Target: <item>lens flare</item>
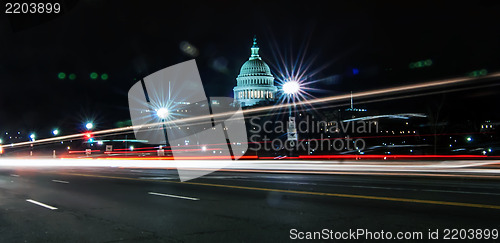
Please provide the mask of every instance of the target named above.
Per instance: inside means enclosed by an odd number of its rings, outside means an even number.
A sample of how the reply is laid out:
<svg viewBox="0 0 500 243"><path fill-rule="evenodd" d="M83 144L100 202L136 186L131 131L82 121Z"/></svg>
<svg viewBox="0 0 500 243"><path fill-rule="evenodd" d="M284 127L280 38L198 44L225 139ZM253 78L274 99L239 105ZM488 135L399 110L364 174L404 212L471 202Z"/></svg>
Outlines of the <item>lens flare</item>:
<svg viewBox="0 0 500 243"><path fill-rule="evenodd" d="M162 119L166 119L169 115L169 110L166 108L161 108L156 111L156 112L159 118L160 117Z"/></svg>
<svg viewBox="0 0 500 243"><path fill-rule="evenodd" d="M282 87L284 93L290 95L292 95L298 93L300 89L300 84L296 81L292 80L284 83Z"/></svg>

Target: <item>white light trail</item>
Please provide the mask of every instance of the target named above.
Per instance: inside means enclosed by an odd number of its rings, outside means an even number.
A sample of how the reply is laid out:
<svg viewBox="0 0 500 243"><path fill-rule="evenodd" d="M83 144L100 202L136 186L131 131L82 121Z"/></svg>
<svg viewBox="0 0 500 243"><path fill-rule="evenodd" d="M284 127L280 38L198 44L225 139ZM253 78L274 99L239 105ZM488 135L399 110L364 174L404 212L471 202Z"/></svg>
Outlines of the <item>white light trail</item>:
<svg viewBox="0 0 500 243"><path fill-rule="evenodd" d="M399 161L383 162L375 160L357 161L348 162L344 161L326 160L316 160L312 161L302 160L241 160L227 167L227 160L141 160L139 164L137 160L131 159L117 159L119 158L107 159L104 158L100 159L35 159L31 160L21 159L0 159L0 168L20 168L71 167L101 167L155 169L168 169L175 168L189 170L210 170L224 168L220 170L238 170L252 172L288 172L293 173L302 172L307 173L350 172L354 173L359 172L427 172L450 173L469 173L484 174L500 176L500 170L493 168L480 168L483 166L500 164L500 160L462 160L425 162L405 161L403 162Z"/></svg>

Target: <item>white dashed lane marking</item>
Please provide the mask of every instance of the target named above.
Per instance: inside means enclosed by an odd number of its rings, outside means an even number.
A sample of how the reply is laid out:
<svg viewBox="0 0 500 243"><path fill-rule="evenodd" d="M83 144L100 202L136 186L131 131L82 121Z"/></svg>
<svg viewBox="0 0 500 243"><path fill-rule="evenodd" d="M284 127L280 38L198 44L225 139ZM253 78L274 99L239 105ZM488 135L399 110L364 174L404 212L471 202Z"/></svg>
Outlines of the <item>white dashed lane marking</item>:
<svg viewBox="0 0 500 243"><path fill-rule="evenodd" d="M26 201L40 206L53 210L55 210L58 208L42 203L31 199L27 199Z"/></svg>
<svg viewBox="0 0 500 243"><path fill-rule="evenodd" d="M168 197L183 199L191 200L195 200L196 201L201 199L197 198L196 198L181 196L168 194L152 192L148 192L148 194L152 195Z"/></svg>
<svg viewBox="0 0 500 243"><path fill-rule="evenodd" d="M68 181L56 180L51 180L54 182L58 183L69 184L69 182Z"/></svg>

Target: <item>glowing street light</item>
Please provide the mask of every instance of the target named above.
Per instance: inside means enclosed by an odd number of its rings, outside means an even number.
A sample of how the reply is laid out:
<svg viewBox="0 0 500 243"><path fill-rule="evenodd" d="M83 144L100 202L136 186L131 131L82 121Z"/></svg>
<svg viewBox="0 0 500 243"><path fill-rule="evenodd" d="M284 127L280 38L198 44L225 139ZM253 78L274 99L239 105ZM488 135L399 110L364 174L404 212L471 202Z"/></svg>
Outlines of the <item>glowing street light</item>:
<svg viewBox="0 0 500 243"><path fill-rule="evenodd" d="M86 126L87 130L91 130L94 126L93 123L89 122L87 124L86 122L85 128Z"/></svg>
<svg viewBox="0 0 500 243"><path fill-rule="evenodd" d="M169 115L169 110L166 108L161 108L156 111L158 117L162 119L166 119Z"/></svg>
<svg viewBox="0 0 500 243"><path fill-rule="evenodd" d="M282 85L283 92L288 95L292 95L297 94L300 90L300 84L296 81L291 80L286 82Z"/></svg>
<svg viewBox="0 0 500 243"><path fill-rule="evenodd" d="M52 132L53 135L56 136L59 134L59 130L58 129L54 129Z"/></svg>
<svg viewBox="0 0 500 243"><path fill-rule="evenodd" d="M471 137L467 137L466 139L469 143L470 141L471 143L472 139Z"/></svg>
<svg viewBox="0 0 500 243"><path fill-rule="evenodd" d="M295 117L292 111L292 106L289 106L289 118L287 130L287 140L293 148L298 140L298 136L296 126ZM288 95L287 100L288 101L292 100L294 104L294 109L295 107L295 101L294 99L296 96L300 91L300 83L295 80L288 80L282 84L282 88L284 95ZM290 149L290 156L292 156L292 153Z"/></svg>
<svg viewBox="0 0 500 243"><path fill-rule="evenodd" d="M162 125L165 137L165 142L166 142L165 146L169 146L166 130L167 128L165 122L168 117L169 119L170 113L170 112L168 108L166 107L162 107L160 108L155 110L156 112L157 117L161 120L163 124ZM169 92L169 96L170 97L170 94ZM170 83L168 84L170 85ZM170 86L168 87L170 88ZM169 100L171 99L169 98Z"/></svg>

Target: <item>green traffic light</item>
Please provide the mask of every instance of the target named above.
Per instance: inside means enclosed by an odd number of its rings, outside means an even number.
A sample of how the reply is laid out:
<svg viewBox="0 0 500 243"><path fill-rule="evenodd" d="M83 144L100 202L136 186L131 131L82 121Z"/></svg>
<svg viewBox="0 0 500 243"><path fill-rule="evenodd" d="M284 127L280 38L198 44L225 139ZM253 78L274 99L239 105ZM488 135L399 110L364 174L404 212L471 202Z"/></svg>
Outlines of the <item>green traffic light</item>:
<svg viewBox="0 0 500 243"><path fill-rule="evenodd" d="M61 80L66 78L66 74L64 72L60 72L59 74L58 72L58 78L61 79Z"/></svg>
<svg viewBox="0 0 500 243"><path fill-rule="evenodd" d="M410 63L409 66L410 69L419 68L427 67L432 65L433 63L432 59L426 59L428 60L423 60L415 62Z"/></svg>
<svg viewBox="0 0 500 243"><path fill-rule="evenodd" d="M107 80L109 78L108 74L105 73L101 75L101 79L103 80Z"/></svg>
<svg viewBox="0 0 500 243"><path fill-rule="evenodd" d="M475 70L469 73L468 75L471 77L475 77L484 76L488 74L488 71L486 69L483 69L479 70Z"/></svg>
<svg viewBox="0 0 500 243"><path fill-rule="evenodd" d="M69 74L68 78L71 80L75 80L76 79L76 75L74 73L70 73L72 74Z"/></svg>
<svg viewBox="0 0 500 243"><path fill-rule="evenodd" d="M90 78L93 79L97 79L98 75L96 72L92 72L90 75Z"/></svg>

